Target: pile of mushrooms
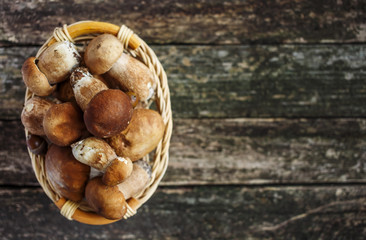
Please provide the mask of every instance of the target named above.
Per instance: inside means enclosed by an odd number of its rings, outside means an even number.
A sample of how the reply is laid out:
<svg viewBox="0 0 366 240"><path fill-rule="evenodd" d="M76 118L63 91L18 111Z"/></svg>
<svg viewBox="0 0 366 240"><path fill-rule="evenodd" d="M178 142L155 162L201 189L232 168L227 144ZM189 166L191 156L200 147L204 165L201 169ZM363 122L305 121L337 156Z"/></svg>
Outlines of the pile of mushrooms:
<svg viewBox="0 0 366 240"><path fill-rule="evenodd" d="M50 184L59 195L67 199L77 202L85 200L94 211L108 219L121 219L127 211L126 201L137 196L146 188L151 179L151 166L141 159L154 150L162 138L165 130L163 119L158 112L145 108L147 102L152 99L156 86L152 72L141 62L124 51L122 43L114 36L109 34L102 34L92 39L84 50L78 51L73 43L66 41L52 44L37 58L31 57L26 60L21 68L24 82L33 95L25 104L21 116L22 123L28 132L26 141L29 151L38 155L45 155L45 171Z"/></svg>

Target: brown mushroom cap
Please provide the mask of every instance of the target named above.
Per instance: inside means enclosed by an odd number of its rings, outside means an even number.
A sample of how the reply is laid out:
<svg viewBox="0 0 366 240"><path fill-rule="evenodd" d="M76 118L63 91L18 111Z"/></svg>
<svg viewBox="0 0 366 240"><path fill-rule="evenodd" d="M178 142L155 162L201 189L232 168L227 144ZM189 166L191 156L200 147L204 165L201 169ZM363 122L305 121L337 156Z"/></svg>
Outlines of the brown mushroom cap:
<svg viewBox="0 0 366 240"><path fill-rule="evenodd" d="M45 133L48 139L53 143L60 146L67 146L76 141L81 137L85 128L83 121L81 110L76 106L70 102L65 102L67 103L56 104L51 107L47 112L43 120L43 124Z"/></svg>
<svg viewBox="0 0 366 240"><path fill-rule="evenodd" d="M114 89L107 89L109 90L104 90L96 94L89 103L86 108L84 112L84 121L87 128L89 132L96 136L101 138L105 138L113 136L117 134L127 127L132 116L133 109L128 96L120 90Z"/></svg>
<svg viewBox="0 0 366 240"><path fill-rule="evenodd" d="M45 159L45 167L47 178L58 194L70 200L74 201L78 201L82 200L84 193L85 187L89 179L90 167L77 161L73 156L70 147L60 147L52 144L48 150Z"/></svg>
<svg viewBox="0 0 366 240"><path fill-rule="evenodd" d="M106 78L110 81L112 86L116 87L125 91L130 91L134 92L141 102L146 102L153 96L156 85L153 74L149 68L144 64L135 58L127 54L123 53L109 71L105 74Z"/></svg>
<svg viewBox="0 0 366 240"><path fill-rule="evenodd" d="M104 217L110 219L118 219L122 218L125 214L127 210L126 202L123 194L119 190L117 186L107 186L103 184L101 177L97 177L90 180L86 187L85 193L85 197L88 204L98 213Z"/></svg>
<svg viewBox="0 0 366 240"><path fill-rule="evenodd" d="M46 113L53 104L51 101L35 96L34 97L30 99L26 102L21 114L21 120L26 130L27 130L31 133L37 135L45 135L45 134L43 126L43 119Z"/></svg>
<svg viewBox="0 0 366 240"><path fill-rule="evenodd" d="M56 86L51 86L48 81L47 78L38 68L35 61L36 61L35 57L29 57L24 63L21 70L24 83L28 87L30 91L36 95L41 96L47 96L54 92L56 88Z"/></svg>
<svg viewBox="0 0 366 240"><path fill-rule="evenodd" d="M121 55L123 51L123 46L121 42L114 35L108 34L102 34L92 39L85 50L84 59L86 66L90 69L91 73L96 74L102 74L108 71Z"/></svg>
<svg viewBox="0 0 366 240"><path fill-rule="evenodd" d="M55 84L63 81L67 79L70 75L73 69L80 65L81 58L75 47L72 43L67 41L57 42L48 47L39 57L38 66L40 70L44 73L48 80L50 84Z"/></svg>
<svg viewBox="0 0 366 240"><path fill-rule="evenodd" d="M161 116L157 112L153 110L147 109L135 109L132 116L130 123L124 131L117 135L107 139L107 141L110 145L115 151L118 156L127 157L134 161L139 160L155 148L162 138L165 130L165 126Z"/></svg>
<svg viewBox="0 0 366 240"><path fill-rule="evenodd" d="M76 101L81 109L85 111L86 107L92 98L100 91L108 89L108 88L103 82L98 79L94 78L88 71L87 68L81 67L79 67L74 70L70 77L70 81L75 97Z"/></svg>
<svg viewBox="0 0 366 240"><path fill-rule="evenodd" d="M112 186L116 185L122 182L126 179L131 175L133 169L133 165L131 160L127 158L117 157L112 161L106 169L102 179L103 183L107 185Z"/></svg>

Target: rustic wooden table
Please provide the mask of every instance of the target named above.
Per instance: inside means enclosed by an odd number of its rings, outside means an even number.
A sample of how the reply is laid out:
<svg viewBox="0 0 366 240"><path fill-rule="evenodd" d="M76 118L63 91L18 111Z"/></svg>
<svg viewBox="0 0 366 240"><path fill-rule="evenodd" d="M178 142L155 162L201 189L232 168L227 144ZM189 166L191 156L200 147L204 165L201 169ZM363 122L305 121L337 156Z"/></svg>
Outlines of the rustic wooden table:
<svg viewBox="0 0 366 240"><path fill-rule="evenodd" d="M1 239L273 239L366 239L366 2L362 0L234 1L152 1L148 0L138 3L123 1L19 1L1 0L0 45L0 231ZM87 19L127 25L148 43L156 53L168 74L174 119L174 130L171 144L169 168L157 192L131 219L104 226L89 226L65 219L42 191L34 176L25 145L24 133L20 118L25 88L19 69L26 58L35 54L40 45L48 38L55 27Z"/></svg>

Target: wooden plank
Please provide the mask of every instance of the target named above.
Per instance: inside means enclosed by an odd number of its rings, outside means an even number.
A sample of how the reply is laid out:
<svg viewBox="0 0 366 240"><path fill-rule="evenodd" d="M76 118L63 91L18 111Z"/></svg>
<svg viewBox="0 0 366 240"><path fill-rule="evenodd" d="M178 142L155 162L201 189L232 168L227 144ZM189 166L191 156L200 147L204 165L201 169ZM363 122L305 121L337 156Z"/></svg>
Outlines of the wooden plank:
<svg viewBox="0 0 366 240"><path fill-rule="evenodd" d="M57 209L40 189L14 189L0 188L0 230L3 239L137 239L286 239L364 239L366 232L366 186L356 186L291 187L265 187L261 188L231 187L160 188L147 203L139 209L137 215L126 221L122 221L105 226L90 226L67 220L59 214Z"/></svg>
<svg viewBox="0 0 366 240"><path fill-rule="evenodd" d="M366 143L366 119L201 119L175 119L170 151L170 160L168 169L162 183L164 185L247 184L276 184L280 183L293 184L326 183L351 183L356 182L365 183ZM3 132L0 136L0 184L23 185L39 185L35 179L25 144L23 128L20 121L0 121L0 128Z"/></svg>
<svg viewBox="0 0 366 240"><path fill-rule="evenodd" d="M171 0L155 1L149 0L138 3L126 1L106 1L102 3L96 0L90 1L54 1L50 2L38 1L17 1L3 0L1 9L2 23L0 27L0 41L4 44L41 44L51 35L55 27L87 19L110 22L119 25L123 23L130 27L149 43L226 44L253 43L276 43L291 42L295 43L320 42L363 42L366 38L366 30L364 18L366 7L364 0L341 1L333 0L329 1L323 0L299 0L295 2L289 0L265 1L218 1L203 1L195 0L185 1L183 5L179 0Z"/></svg>
<svg viewBox="0 0 366 240"><path fill-rule="evenodd" d="M152 46L168 74L174 118L195 118L272 117L366 117L366 109L363 105L366 101L366 86L363 82L366 78L366 48L364 44L356 45L295 45L265 46L261 45L249 46ZM20 69L22 64L27 57L35 54L37 47L13 47L0 49L0 89L2 93L0 97L0 119L18 119L22 108L25 88L21 78Z"/></svg>

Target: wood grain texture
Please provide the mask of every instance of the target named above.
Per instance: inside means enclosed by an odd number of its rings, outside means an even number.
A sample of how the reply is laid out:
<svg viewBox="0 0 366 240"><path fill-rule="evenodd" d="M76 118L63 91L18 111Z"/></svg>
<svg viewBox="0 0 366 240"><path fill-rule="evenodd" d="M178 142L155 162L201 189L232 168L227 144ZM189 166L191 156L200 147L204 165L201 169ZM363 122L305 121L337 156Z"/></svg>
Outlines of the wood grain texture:
<svg viewBox="0 0 366 240"><path fill-rule="evenodd" d="M167 72L171 94L172 108L174 118L212 118L255 117L365 117L366 87L364 83L366 76L366 48L364 44L358 45L294 45L218 46L152 46ZM23 105L25 86L22 80L20 70L25 58L36 54L38 47L9 47L11 48L0 48L0 119L18 119Z"/></svg>
<svg viewBox="0 0 366 240"><path fill-rule="evenodd" d="M51 35L54 28L65 23L69 24L86 19L109 22L119 25L123 23L130 27L149 43L229 44L250 43L276 43L291 42L295 43L322 42L362 42L366 40L366 30L364 18L366 11L365 1L359 0L341 1L333 0L299 0L295 1L287 0L255 1L257 0L223 1L188 0L183 3L176 0L153 1L149 0L138 3L123 0L115 1L88 1L84 0L76 1L54 1L50 2L38 1L18 1L2 0L2 23L0 27L0 41L4 44L41 44Z"/></svg>
<svg viewBox="0 0 366 240"><path fill-rule="evenodd" d="M274 184L283 183L287 184L332 183L366 183L366 120L362 119L219 119L175 119L170 150L170 160L168 169L161 184L177 186L181 185L236 184ZM38 185L33 172L28 154L26 150L24 132L20 121L0 121L0 128L4 132L0 136L0 184L21 185Z"/></svg>
<svg viewBox="0 0 366 240"><path fill-rule="evenodd" d="M40 189L0 189L0 231L4 240L19 239L155 239L274 239L362 239L366 233L366 186L285 187L272 187L250 188L238 186L234 187L205 187L188 188L159 188L150 200L139 209L137 215L126 221L122 221L105 226L90 226L67 220L61 216L56 208Z"/></svg>

